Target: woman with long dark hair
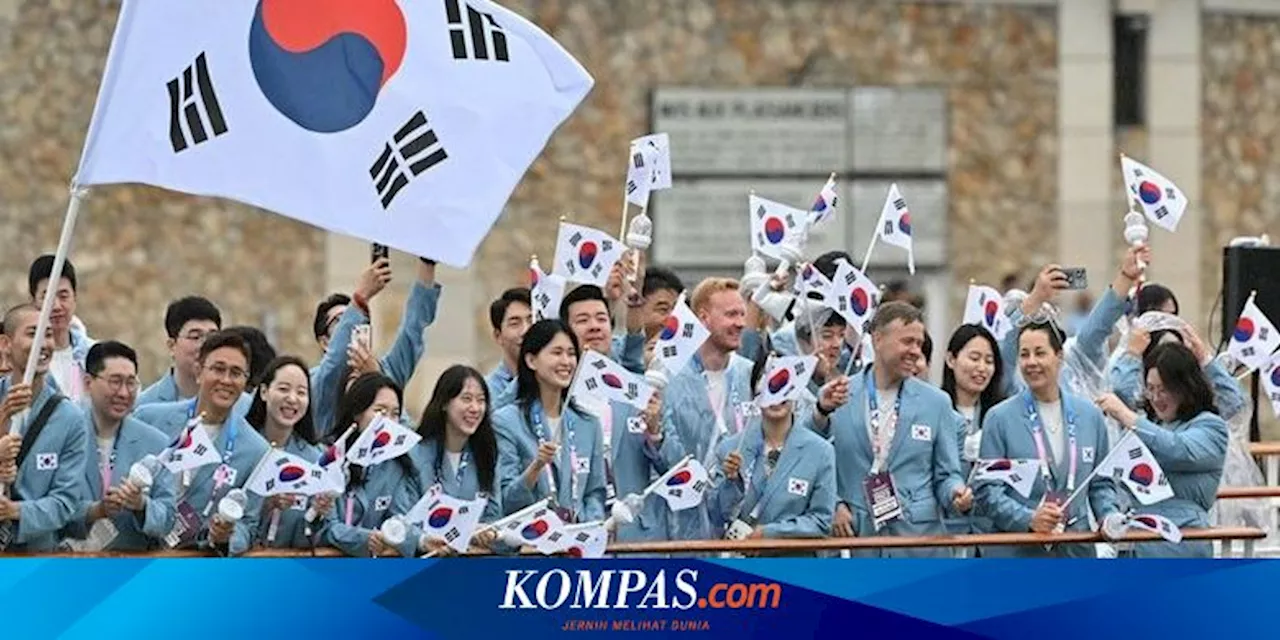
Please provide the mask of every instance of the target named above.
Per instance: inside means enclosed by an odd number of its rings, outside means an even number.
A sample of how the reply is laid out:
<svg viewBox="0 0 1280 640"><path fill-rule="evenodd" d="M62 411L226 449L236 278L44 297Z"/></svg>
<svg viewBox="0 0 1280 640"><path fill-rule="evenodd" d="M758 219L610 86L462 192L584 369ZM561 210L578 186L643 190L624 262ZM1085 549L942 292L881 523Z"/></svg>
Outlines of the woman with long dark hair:
<svg viewBox="0 0 1280 640"><path fill-rule="evenodd" d="M1147 390L1142 405L1143 416L1130 409L1113 393L1098 400L1099 407L1124 428L1131 431L1147 446L1165 474L1175 496L1152 505L1140 507L1141 513L1163 516L1179 527L1210 527L1208 512L1214 504L1225 461L1228 443L1228 428L1214 404L1214 393L1209 380L1192 350L1177 341L1156 345L1143 360ZM1135 545L1133 555L1137 557L1213 557L1212 543L1184 541L1180 543L1146 543Z"/></svg>
<svg viewBox="0 0 1280 640"><path fill-rule="evenodd" d="M260 374L261 381L254 394L245 420L275 448L280 449L314 463L319 459L320 453L310 403L310 388L307 365L301 359L291 356L279 356L267 363ZM309 505L320 515L326 515L333 505L333 497L321 495L309 501L303 496L281 494L264 499L262 520L255 538L270 548L308 548L313 545L306 535L305 513Z"/></svg>
<svg viewBox="0 0 1280 640"><path fill-rule="evenodd" d="M346 492L337 499L322 536L325 543L338 548L350 556L412 556L417 546L417 540L407 536L403 544L394 547L384 541L379 530L382 523L393 515L392 504L406 501L398 493L415 491L420 486L410 454L406 454L367 468L354 465L350 466ZM380 416L396 419L400 414L402 403L402 391L392 379L380 373L366 373L357 378L338 402L333 431L340 437L347 435L342 445L348 452L361 433Z"/></svg>
<svg viewBox="0 0 1280 640"><path fill-rule="evenodd" d="M989 331L975 323L959 326L952 335L948 344L943 373L942 390L950 397L953 406L964 419L964 432L959 435L962 446L961 470L967 476L973 463L977 461L981 439L981 426L986 412L1006 399L1002 389L1004 369L998 343Z"/></svg>
<svg viewBox="0 0 1280 640"><path fill-rule="evenodd" d="M543 320L534 324L525 335L519 355L515 402L500 409L493 417L499 445L499 481L504 514L514 513L549 495L554 496L559 514L566 522L589 522L603 519L606 490L602 432L598 421L566 400L578 361L578 341L569 327L560 320Z"/></svg>
<svg viewBox="0 0 1280 640"><path fill-rule="evenodd" d="M1060 530L1089 531L1088 506L1101 524L1119 516L1113 479L1100 474L1078 487L1107 456L1109 441L1103 414L1090 400L1070 393L1060 381L1063 364L1063 335L1053 323L1031 323L1019 330L1019 369L1027 388L986 413L980 451L981 459L1032 459L1040 461L1040 473L1027 498L1005 484L986 480L978 484L977 495L981 513L990 517L997 531L1049 533ZM1097 557L1093 544L1066 544L1046 549L1040 546L982 548L983 556L1043 557L1050 556ZM1067 505L1067 501L1079 488L1081 493Z"/></svg>
<svg viewBox="0 0 1280 640"><path fill-rule="evenodd" d="M424 411L419 429L422 440L411 453L419 477L426 486L410 495L413 503L396 505L396 512L406 512L426 493L440 492L464 500L487 499L481 522L492 522L503 515L497 481L498 450L497 437L490 418L488 388L480 372L466 365L454 365L443 372ZM448 547L443 542L433 541L420 551L433 551Z"/></svg>

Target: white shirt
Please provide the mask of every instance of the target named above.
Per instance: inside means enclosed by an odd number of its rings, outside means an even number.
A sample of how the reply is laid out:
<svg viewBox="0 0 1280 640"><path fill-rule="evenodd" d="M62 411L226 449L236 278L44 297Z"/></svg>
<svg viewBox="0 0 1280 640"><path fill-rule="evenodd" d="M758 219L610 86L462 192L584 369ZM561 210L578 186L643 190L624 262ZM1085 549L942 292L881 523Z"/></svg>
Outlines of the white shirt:
<svg viewBox="0 0 1280 640"><path fill-rule="evenodd" d="M60 391L71 400L79 400L82 394L82 381L79 374L79 368L76 363L70 345L67 348L53 351L49 367L49 372L53 377Z"/></svg>
<svg viewBox="0 0 1280 640"><path fill-rule="evenodd" d="M456 475L461 464L462 453L461 451L457 452L445 451L445 457L449 465L450 470Z"/></svg>
<svg viewBox="0 0 1280 640"><path fill-rule="evenodd" d="M110 464L110 458L114 443L114 435L105 437L100 435L96 437L98 450L100 471L107 469Z"/></svg>
<svg viewBox="0 0 1280 640"><path fill-rule="evenodd" d="M897 415L892 415L900 389L899 385L887 390L877 388L876 393L880 417L878 427L880 432L879 436L883 449L887 450L892 441L892 436L896 429ZM873 447L873 453L877 442L876 434L872 427L872 422L869 414L867 422L868 435Z"/></svg>
<svg viewBox="0 0 1280 640"><path fill-rule="evenodd" d="M961 406L956 409L965 419L966 425L962 447L963 461L971 463L976 462L979 458L982 431L981 426L977 421L977 406L965 407Z"/></svg>
<svg viewBox="0 0 1280 640"><path fill-rule="evenodd" d="M204 428L212 441L216 444L222 430L223 426L222 424L212 424L201 421L200 426Z"/></svg>
<svg viewBox="0 0 1280 640"><path fill-rule="evenodd" d="M553 418L549 417L544 417L547 427L548 437L550 442L559 442L560 438L560 432L562 417L557 417Z"/></svg>
<svg viewBox="0 0 1280 640"><path fill-rule="evenodd" d="M727 392L726 369L717 371L705 371L712 411L716 420L716 427L719 432L723 432L726 427L724 420L724 409Z"/></svg>
<svg viewBox="0 0 1280 640"><path fill-rule="evenodd" d="M1055 462L1062 462L1066 444L1066 435L1063 426L1063 418L1061 400L1050 403L1043 403L1036 401L1037 411L1041 419Z"/></svg>

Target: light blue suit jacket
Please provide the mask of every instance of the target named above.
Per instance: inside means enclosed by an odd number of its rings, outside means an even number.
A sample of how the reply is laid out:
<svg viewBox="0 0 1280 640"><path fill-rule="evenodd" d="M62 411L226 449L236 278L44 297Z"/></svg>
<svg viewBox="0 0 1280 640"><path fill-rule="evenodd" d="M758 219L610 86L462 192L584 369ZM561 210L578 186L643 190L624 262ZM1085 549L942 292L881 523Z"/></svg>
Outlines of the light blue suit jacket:
<svg viewBox="0 0 1280 640"><path fill-rule="evenodd" d="M233 455L228 463L235 471L235 477L230 487L221 488L218 495L213 495L215 484L213 476L219 464L210 464L192 472L190 484L183 494L180 480L177 504L187 503L201 516L202 530L196 541L200 548L211 548L207 538L209 522L218 509L215 502L209 516L204 515L211 500L220 500L232 488L243 488L259 462L268 452L270 447L266 440L232 409L214 444L220 455L225 455L233 429L236 435ZM173 442L188 422L188 416L193 400L144 406L144 414L152 420L148 423L165 434ZM262 498L249 491L244 518L237 523L228 546L230 555L241 555L253 545L262 509ZM139 420L148 421L139 416Z"/></svg>
<svg viewBox="0 0 1280 640"><path fill-rule="evenodd" d="M514 400L514 391L515 373L509 370L503 360L485 378L489 396L489 403L495 409L510 403Z"/></svg>
<svg viewBox="0 0 1280 640"><path fill-rule="evenodd" d="M1106 372L1108 354L1106 345L1116 323L1125 315L1125 298L1108 287L1087 316L1070 346L1101 372ZM1006 373L1003 377L1004 395L1011 398L1026 388L1017 366L1019 359L1018 329L1008 333L1000 343L1001 353ZM1071 367L1063 366L1060 380L1068 389L1072 389L1076 373ZM1020 325L1025 317L1018 305L1010 308L1008 315L1016 328Z"/></svg>
<svg viewBox="0 0 1280 640"><path fill-rule="evenodd" d="M321 536L326 545L335 547L351 557L368 557L368 539L373 532L378 530L384 521L394 515L393 505L413 504L408 497L399 494L412 492L417 485L416 481L406 476L403 466L398 459L389 460L365 469L366 477L363 483L357 486L349 485L346 492L336 499L334 507L326 517L326 523ZM403 544L398 547L401 557L412 557L416 555L419 538L411 531ZM345 518L348 502L352 509L352 524L347 524Z"/></svg>
<svg viewBox="0 0 1280 640"><path fill-rule="evenodd" d="M713 463L715 446L712 441L726 438L738 430L736 417L738 405L754 400L750 384L753 363L735 353L731 355L726 370L726 392L722 414L728 433L722 438L715 437L715 415L712 409L705 372L700 356L695 355L685 370L672 377L663 397L663 439L657 450L657 471L663 474L687 455L691 455L705 466ZM668 517L669 527L668 540L689 540L710 539L714 537L706 502L698 507L672 513Z"/></svg>
<svg viewBox="0 0 1280 640"><path fill-rule="evenodd" d="M1210 527L1208 512L1215 502L1225 462L1229 436L1226 422L1216 414L1205 412L1188 421L1160 425L1146 418L1139 418L1136 432L1160 465L1174 493L1173 497L1148 506L1133 504L1135 513L1164 516L1179 527ZM1134 544L1135 557L1213 557L1212 543L1185 541L1177 545L1165 542Z"/></svg>
<svg viewBox="0 0 1280 640"><path fill-rule="evenodd" d="M644 350L644 334L626 334L614 336L611 342L611 352L609 357L631 372L641 374L645 371L643 362ZM499 409L515 402L517 389L516 373L506 370L505 364L501 364L485 378L490 394L491 410L495 412Z"/></svg>
<svg viewBox="0 0 1280 640"><path fill-rule="evenodd" d="M1132 408L1136 408L1140 402L1145 386L1143 376L1141 359L1125 351L1114 360L1108 374L1108 379L1116 395ZM1227 372L1216 360L1212 360L1203 369L1214 390L1214 401L1225 420L1237 415L1245 406L1247 401L1242 388L1236 379Z"/></svg>
<svg viewBox="0 0 1280 640"><path fill-rule="evenodd" d="M463 500L476 500L481 493L487 494L488 501L480 522L493 522L503 516L500 492L497 487L481 488L476 459L472 454L460 477L449 467L447 460L441 460L439 478L436 471L436 460L442 447L437 441L423 439L409 454L418 475L412 481L412 491L397 494L393 508L394 513L402 515L408 512L432 486L439 482L445 494ZM499 483L498 468L494 468L494 483ZM470 445L465 449L470 452Z"/></svg>
<svg viewBox="0 0 1280 640"><path fill-rule="evenodd" d="M832 445L797 420L789 431L772 476L767 478L763 434L760 418L754 418L744 433L732 436L718 444L713 474L716 484L709 498L711 518L715 532L722 533L735 518L746 519L758 505L760 509L757 524L762 525L765 538L820 538L828 536L837 496L835 457ZM723 478L722 462L729 452L740 448L743 466L739 476L732 479ZM750 489L746 489L741 474L751 474Z"/></svg>
<svg viewBox="0 0 1280 640"><path fill-rule="evenodd" d="M614 402L611 408L612 415L611 440L611 466L617 499L622 499L631 494L640 495L648 485L660 475L658 471L660 457L655 449L648 444L648 436L643 428L634 434L628 426L629 421L640 416L641 412L633 406ZM652 494L645 498L643 507L632 523L619 525L615 538L621 542L662 541L668 538L670 509L660 496Z"/></svg>
<svg viewBox="0 0 1280 640"><path fill-rule="evenodd" d="M176 479L160 464L149 493L143 497L144 507L142 512L122 511L110 518L119 534L106 549L125 551L142 551L158 548L164 538L174 527L176 510ZM126 416L119 427L114 468L111 479L111 487L118 487L126 481L133 465L148 455L158 455L168 446L170 439L162 432L130 416ZM84 422L86 426L88 447L85 474L87 493L79 504L75 516L64 532L69 537L83 539L88 536L89 528L86 521L88 509L104 497L100 467L101 462L96 444L96 434L91 413L86 412Z"/></svg>
<svg viewBox="0 0 1280 640"><path fill-rule="evenodd" d="M313 544L306 534L305 512L311 500L298 499L292 508L281 511L275 539L273 543L269 541L270 525L273 511L264 507L255 539L257 543L274 548L310 549ZM295 434L291 435L283 448L285 452L296 455L312 463L317 463L322 450L319 446L310 444Z"/></svg>
<svg viewBox="0 0 1280 640"><path fill-rule="evenodd" d="M1056 460L1049 440L1050 434L1044 433L1045 443L1053 486L1048 488L1039 473L1029 498L1024 498L1004 482L980 482L976 489L976 496L983 513L991 518L998 532L1029 533L1033 515L1049 488L1065 498L1068 494L1069 455L1064 452L1063 460ZM1039 459L1032 431L1032 421L1027 412L1026 397L1028 390L990 409L985 416L980 455L981 459ZM1109 452L1109 440L1103 415L1094 404L1081 397L1064 392L1061 401L1063 408L1075 413L1078 454L1076 483L1083 483L1097 464L1103 462ZM1099 475L1092 479L1082 495L1069 505L1065 517L1068 531L1090 531L1087 509L1091 508L1099 524L1108 515L1117 511L1117 495L1114 480ZM1049 551L1040 545L1013 547L984 548L983 555L991 557L1042 557L1051 556L1096 557L1093 544L1057 545ZM1064 418L1064 429L1069 428Z"/></svg>
<svg viewBox="0 0 1280 640"><path fill-rule="evenodd" d="M162 378L140 393L135 403L134 416L138 417L141 408L150 405L183 401L191 399L182 396L178 388L172 368ZM253 394L249 392L244 392L233 408L233 414L241 416L247 415L253 399ZM150 422L144 418L139 418L144 422Z"/></svg>
<svg viewBox="0 0 1280 640"><path fill-rule="evenodd" d="M311 406L314 422L321 440L340 434L347 426L337 429L333 423L340 393L338 379L347 363L347 350L355 327L370 321L355 303L348 305L340 317L321 362L310 371ZM393 344L380 361L380 370L403 389L411 377L425 350L424 330L435 321L442 286L437 283L428 286L415 279L406 303L401 323Z"/></svg>
<svg viewBox="0 0 1280 640"><path fill-rule="evenodd" d="M87 491L84 476L89 446L84 414L71 400L62 398L19 469L12 495L20 503L20 517L10 551L46 551L57 548L59 531L72 521L80 501ZM47 401L55 397L55 391L46 384L40 387L19 433L23 435ZM7 394L12 382L10 378L0 379L0 398Z"/></svg>
<svg viewBox="0 0 1280 640"><path fill-rule="evenodd" d="M606 494L603 455L603 437L599 423L595 418L582 413L570 404L562 410L560 435L562 443L557 460L551 467L555 476L556 504L574 510L580 523L603 520ZM504 515L512 514L551 494L547 471L540 473L534 490L528 487L522 477L525 470L536 457L539 439L534 427L526 418L520 403L511 403L492 416L499 443L499 482ZM578 459L587 461L587 470L573 469L567 439L570 429L574 434ZM574 474L580 496L571 495ZM540 403L535 402L530 411L541 411Z"/></svg>
<svg viewBox="0 0 1280 640"><path fill-rule="evenodd" d="M865 498L864 483L873 465L873 450L867 425L868 409L866 377L875 374L869 369L851 380L848 402L831 414L829 427L837 459L837 481L839 500L849 505L853 513L855 534L866 537L880 535L903 536L942 535L944 531L942 518L951 513L954 492L965 483L959 469L959 445L955 440L964 422L943 392L916 378L904 379L900 389L901 409L893 439L889 444L884 468L891 474L903 515L887 523L877 532ZM950 557L951 551L944 549L904 549L875 551L859 555L926 557ZM886 414L892 407L880 407Z"/></svg>

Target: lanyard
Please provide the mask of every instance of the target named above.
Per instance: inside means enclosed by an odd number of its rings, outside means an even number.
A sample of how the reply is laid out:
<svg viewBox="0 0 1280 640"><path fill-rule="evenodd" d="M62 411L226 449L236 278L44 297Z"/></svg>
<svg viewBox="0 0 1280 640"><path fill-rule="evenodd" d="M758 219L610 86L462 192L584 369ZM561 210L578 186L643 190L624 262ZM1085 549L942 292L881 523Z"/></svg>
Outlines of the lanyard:
<svg viewBox="0 0 1280 640"><path fill-rule="evenodd" d="M345 503L344 521L347 526L351 526L353 522L353 510L355 499L354 491L349 491L346 496Z"/></svg>
<svg viewBox="0 0 1280 640"><path fill-rule="evenodd" d="M1048 453L1044 442L1043 427L1043 421L1030 392L1026 391L1023 395L1029 418L1038 456L1041 461L1041 475L1045 482L1047 490L1052 486ZM1069 454L1069 466L1067 482L1067 492L1074 492L1076 484L1077 466L1077 445L1075 416L1066 397L1065 393L1060 393L1060 399L1066 424Z"/></svg>
<svg viewBox="0 0 1280 640"><path fill-rule="evenodd" d="M118 445L120 436L120 432L123 428L123 421L117 429L113 439L111 450L107 460L104 465L100 465L100 474L102 486L102 496L105 497L111 484L117 459Z"/></svg>
<svg viewBox="0 0 1280 640"><path fill-rule="evenodd" d="M577 461L576 428L568 416L568 407L562 407L561 416L561 422L562 442L567 440L569 450L571 506L576 505L579 498L579 486L577 470ZM535 433L540 443L549 441L549 435L543 421L543 409L540 402L535 402L530 409L531 420L533 420ZM554 494L558 494L555 473L549 473L550 490ZM558 468L558 463L551 466ZM552 471L549 466L548 471Z"/></svg>
<svg viewBox="0 0 1280 640"><path fill-rule="evenodd" d="M777 464L786 445L784 440L783 447L766 453L767 447L762 437L761 446L755 450L755 455L750 465L743 468L750 475L744 476L744 499L751 493L752 483L751 479L755 474L756 469L763 460L765 464L764 480L758 485L758 495L757 500L749 515L752 524L757 523L763 508L768 487L772 479L772 475L776 470ZM775 458L770 454L777 454Z"/></svg>
<svg viewBox="0 0 1280 640"><path fill-rule="evenodd" d="M887 457L888 449L897 431L897 422L901 412L902 394L902 387L900 386L894 402L892 412L887 418L882 438L881 414L878 402L878 394L874 382L874 374L869 370L864 376L865 381L868 412L868 423L870 431L873 456L872 475L878 473L883 466Z"/></svg>
<svg viewBox="0 0 1280 640"><path fill-rule="evenodd" d="M460 456L459 464L455 470L455 481L459 489L461 488L464 472L470 461L471 452L469 446L465 446ZM442 472L443 462L447 452L442 452L436 464L435 471L435 482L443 487L442 477L444 477ZM443 440L440 445L443 451Z"/></svg>

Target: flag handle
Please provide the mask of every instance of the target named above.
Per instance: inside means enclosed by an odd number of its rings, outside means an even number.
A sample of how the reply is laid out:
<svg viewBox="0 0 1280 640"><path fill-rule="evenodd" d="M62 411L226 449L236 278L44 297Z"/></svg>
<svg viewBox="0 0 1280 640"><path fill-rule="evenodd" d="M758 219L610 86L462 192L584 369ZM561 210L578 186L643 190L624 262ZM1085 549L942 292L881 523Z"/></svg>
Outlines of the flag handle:
<svg viewBox="0 0 1280 640"><path fill-rule="evenodd" d="M863 259L860 271L865 276L873 250L878 240L879 234L879 228L872 233L871 239Z"/></svg>
<svg viewBox="0 0 1280 640"><path fill-rule="evenodd" d="M693 458L692 453L682 458L677 464L673 465L663 474L647 487L641 494L641 498L646 498L651 495L670 478L685 464Z"/></svg>
<svg viewBox="0 0 1280 640"><path fill-rule="evenodd" d="M1068 498L1062 506L1064 510L1080 495L1086 490L1090 483L1098 474L1116 452L1122 449L1121 445L1134 435L1134 431L1130 430L1126 430L1126 434L1115 444L1104 459L1095 465L1093 469L1085 479Z"/></svg>
<svg viewBox="0 0 1280 640"><path fill-rule="evenodd" d="M66 260L81 204L88 194L88 189L73 182L70 188L70 197L54 258L50 273L49 285L41 305L35 336L44 336L49 327L51 312L56 290L57 277L62 271ZM23 384L31 385L34 379L36 364L42 352L41 348L32 348L28 356L23 377ZM25 422L30 409L26 409L11 417L9 435L18 435L21 424ZM0 495L7 495L8 487L0 483ZM37 389L33 397L39 394Z"/></svg>
<svg viewBox="0 0 1280 640"><path fill-rule="evenodd" d="M549 508L551 497L549 496L538 501L525 508L510 515L495 521L479 529L472 534L473 538L478 535L491 531L496 531L510 523L518 520L524 517L540 508ZM435 557L439 554L439 548L437 550L420 557L425 559Z"/></svg>

